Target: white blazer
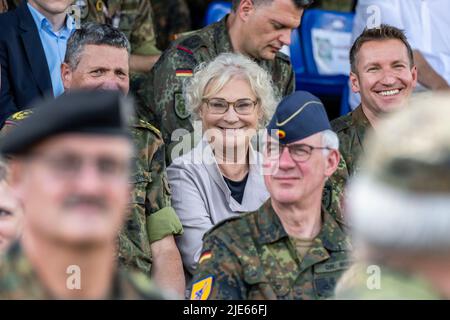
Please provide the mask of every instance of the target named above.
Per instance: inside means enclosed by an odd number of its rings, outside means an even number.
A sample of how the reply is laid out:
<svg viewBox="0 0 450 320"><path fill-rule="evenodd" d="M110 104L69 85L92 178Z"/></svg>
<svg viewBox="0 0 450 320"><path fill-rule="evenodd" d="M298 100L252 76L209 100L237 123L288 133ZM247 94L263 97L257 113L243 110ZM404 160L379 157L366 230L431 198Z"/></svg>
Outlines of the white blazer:
<svg viewBox="0 0 450 320"><path fill-rule="evenodd" d="M169 182L172 192L172 205L180 219L184 229L183 235L176 237L177 244L181 254L186 269L192 274L196 267L201 252L203 235L217 223L227 218L238 215L243 212L255 211L268 200L269 194L265 186L262 171L262 154L256 152L251 145L249 151L249 172L241 205L231 196L231 192L223 178L209 143L203 138L195 148L185 155L175 159L167 170Z"/></svg>

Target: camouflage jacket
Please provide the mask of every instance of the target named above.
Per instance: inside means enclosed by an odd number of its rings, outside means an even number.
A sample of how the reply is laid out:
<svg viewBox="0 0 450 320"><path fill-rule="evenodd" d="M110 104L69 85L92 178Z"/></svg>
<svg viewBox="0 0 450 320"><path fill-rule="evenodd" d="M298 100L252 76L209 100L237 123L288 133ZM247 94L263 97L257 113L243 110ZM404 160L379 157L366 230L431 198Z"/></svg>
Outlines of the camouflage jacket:
<svg viewBox="0 0 450 320"><path fill-rule="evenodd" d="M323 199L323 203L326 209L336 218L344 222L344 190L349 178L359 170L358 164L358 160L363 151L363 142L367 129L372 127L371 126L360 106L348 114L331 121L332 129L337 133L340 144L340 150L341 158L338 167L336 171L325 184Z"/></svg>
<svg viewBox="0 0 450 320"><path fill-rule="evenodd" d="M149 0L110 0L106 1L98 0L77 0L73 4L79 8L81 23L88 21L94 21L98 23L107 23L121 30L127 37L131 44L131 50L132 54L145 55L155 55L160 53L156 46L156 39L154 29L152 8ZM75 15L75 10L71 12Z"/></svg>
<svg viewBox="0 0 450 320"><path fill-rule="evenodd" d="M192 286L191 299L322 299L329 298L333 293L336 282L349 265L349 254L350 244L347 236L336 222L326 211L322 211L323 225L319 234L313 241L312 245L303 258L296 249L291 239L287 234L269 201L257 211L244 214L239 217L228 219L218 224L205 235L203 249Z"/></svg>
<svg viewBox="0 0 450 320"><path fill-rule="evenodd" d="M177 35L191 30L191 19L190 12L185 0L151 0L151 4L153 9L154 15L155 29L157 45L160 50L165 50L169 45L171 41L175 39Z"/></svg>
<svg viewBox="0 0 450 320"><path fill-rule="evenodd" d="M343 274L336 287L335 294L335 299L358 300L431 300L443 299L430 284L424 278L381 265L377 264L365 264L359 263L350 267L348 271Z"/></svg>
<svg viewBox="0 0 450 320"><path fill-rule="evenodd" d="M15 243L4 256L0 257L0 299L14 300L21 299L46 300L59 298L51 295L40 281L30 262L23 252L19 244ZM138 299L165 299L163 295L145 275L137 272L128 272L118 268L113 280L113 286L112 291L107 299L121 300Z"/></svg>
<svg viewBox="0 0 450 320"><path fill-rule="evenodd" d="M165 142L168 146L172 142L171 137L173 131L179 128L183 128L191 132L193 128L190 119L190 115L186 108L182 93L184 80L192 75L195 68L202 62L209 62L222 53L233 52L233 50L226 25L227 16L220 21L172 42L171 46L164 53L147 76L137 93L141 108L140 115L146 120L160 128ZM257 61L259 65L272 75L276 94L284 96L294 91L295 84L293 71L290 62L289 57L278 51L274 61L264 60Z"/></svg>
<svg viewBox="0 0 450 320"><path fill-rule="evenodd" d="M181 235L183 231L180 220L171 206L170 191L168 183L164 156L165 148L159 131L148 123L140 119L134 119L130 129L136 150L136 155L131 180L133 187L131 197L131 211L126 223L119 235L119 250L118 254L120 263L130 268L136 268L146 274L150 275L152 261L150 244L169 235ZM0 133L2 138L25 118L31 114L33 110L29 109L13 114L6 122Z"/></svg>
<svg viewBox="0 0 450 320"><path fill-rule="evenodd" d="M359 156L363 153L363 143L367 128L372 128L360 105L358 108L348 114L331 121L332 128L337 133L340 143L340 152L345 162L348 173L351 176L358 171L358 165L357 165Z"/></svg>

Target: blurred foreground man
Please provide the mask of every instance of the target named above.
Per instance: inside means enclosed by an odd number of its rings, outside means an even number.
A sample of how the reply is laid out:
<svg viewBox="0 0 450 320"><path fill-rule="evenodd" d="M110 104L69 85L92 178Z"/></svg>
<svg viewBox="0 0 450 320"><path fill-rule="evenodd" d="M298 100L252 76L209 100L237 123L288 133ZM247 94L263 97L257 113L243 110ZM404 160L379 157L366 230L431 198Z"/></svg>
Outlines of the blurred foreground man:
<svg viewBox="0 0 450 320"><path fill-rule="evenodd" d="M7 299L134 299L145 298L154 299L160 297L144 275L129 275L118 268L115 258L117 235L124 222L130 195L130 168L133 151L133 146L127 127L128 118L133 107L131 103L113 92L78 92L65 95L57 99L44 101L28 119L1 142L0 153L10 156L11 187L24 206L24 219L23 234L20 242L13 245L4 258L0 267L0 298Z"/></svg>
<svg viewBox="0 0 450 320"><path fill-rule="evenodd" d="M366 154L363 159L361 174L350 183L349 193L349 217L354 229L356 251L359 263L344 275L336 290L339 299L450 299L450 125L450 95L434 96L426 101L417 99L408 109L400 111L385 122L381 122L376 133L368 137Z"/></svg>
<svg viewBox="0 0 450 320"><path fill-rule="evenodd" d="M137 153L135 158L131 180L133 184L131 202L131 212L123 229L119 236L119 259L122 264L130 268L135 268L152 277L160 287L177 292L180 296L184 295L185 282L180 254L173 237L182 233L182 226L171 204L164 157L165 147L159 130L144 120L134 117L131 123L131 134ZM67 93L80 88L94 90L110 90L119 91L126 96L129 91L129 69L130 43L122 32L107 24L86 23L70 37L64 62L61 67L61 76ZM8 119L1 131L2 135L20 125L32 111L26 110L15 114Z"/></svg>
<svg viewBox="0 0 450 320"><path fill-rule="evenodd" d="M329 123L325 109L320 100L306 92L298 91L282 100L268 127L267 147L264 157L265 183L271 197L259 210L226 220L214 227L205 235L203 249L192 286L191 299L324 299L332 296L336 282L348 267L349 240L341 227L328 212L321 208L322 189L327 178L333 174L339 161L338 140Z"/></svg>

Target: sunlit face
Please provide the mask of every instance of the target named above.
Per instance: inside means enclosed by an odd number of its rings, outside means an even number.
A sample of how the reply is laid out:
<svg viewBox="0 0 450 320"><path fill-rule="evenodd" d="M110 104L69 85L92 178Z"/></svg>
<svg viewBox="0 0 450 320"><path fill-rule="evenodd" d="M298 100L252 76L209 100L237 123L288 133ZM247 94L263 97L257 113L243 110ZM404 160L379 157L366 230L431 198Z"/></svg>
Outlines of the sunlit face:
<svg viewBox="0 0 450 320"><path fill-rule="evenodd" d="M224 114L215 114L205 101L200 108L200 116L202 121L203 129L209 139L213 141L214 149L232 149L245 150L251 137L255 134L260 116L261 112L259 102L254 106L252 112L246 115L238 114L233 106L230 106ZM249 99L253 101L257 101L257 97L251 88L247 80L236 78L232 78L220 91L210 96L208 86L206 89L206 96L210 99L222 99L230 102L234 102L243 99Z"/></svg>
<svg viewBox="0 0 450 320"><path fill-rule="evenodd" d="M313 197L320 198L326 178L331 176L336 169L339 159L339 155L337 150L330 150L328 155L324 155L321 149L316 149L312 150L310 157L307 161L301 162L294 161L286 147L281 154L274 158L268 155L267 148L265 153L264 168L265 173L264 177L266 186L271 196L271 200L286 205L299 203ZM291 145L298 145L305 144L314 147L323 147L321 132L316 134L295 142ZM276 140L271 137L268 137L270 143L279 144Z"/></svg>
<svg viewBox="0 0 450 320"><path fill-rule="evenodd" d="M129 179L129 166L132 153L132 144L127 138L102 135L82 134L73 133L55 136L40 143L32 149L30 155L11 166L11 176L16 178L12 179L16 193L24 205L25 220L24 229L27 234L31 232L37 237L49 239L54 242L70 245L90 245L114 241L126 215L130 192Z"/></svg>
<svg viewBox="0 0 450 320"><path fill-rule="evenodd" d="M406 105L417 82L417 71L415 65L411 67L406 46L400 40L394 39L388 40L366 42L362 45L356 57L357 66L357 73L351 73L350 77L352 85L352 91L360 93L363 109L368 110L374 114L379 114L389 112Z"/></svg>
<svg viewBox="0 0 450 320"><path fill-rule="evenodd" d="M6 182L1 182L0 185L0 253L4 252L11 243L19 237L21 230L23 215L22 209L19 201L15 198Z"/></svg>
<svg viewBox="0 0 450 320"><path fill-rule="evenodd" d="M303 10L297 8L292 0L274 0L269 4L263 4L255 7L251 0L243 0L238 9L238 14L244 22L243 39L242 45L244 53L257 59L274 60L277 52L285 45L289 45L291 41L291 33L293 29L299 27Z"/></svg>
<svg viewBox="0 0 450 320"><path fill-rule="evenodd" d="M73 71L65 62L62 66L62 78L65 89L89 89L116 90L121 91L124 95L128 94L129 88L129 56L126 48L118 48L107 45L86 45L81 54L81 58L79 63Z"/></svg>
<svg viewBox="0 0 450 320"><path fill-rule="evenodd" d="M64 13L68 8L74 1L75 0L28 0L28 2L45 16L49 15L48 14L52 15Z"/></svg>

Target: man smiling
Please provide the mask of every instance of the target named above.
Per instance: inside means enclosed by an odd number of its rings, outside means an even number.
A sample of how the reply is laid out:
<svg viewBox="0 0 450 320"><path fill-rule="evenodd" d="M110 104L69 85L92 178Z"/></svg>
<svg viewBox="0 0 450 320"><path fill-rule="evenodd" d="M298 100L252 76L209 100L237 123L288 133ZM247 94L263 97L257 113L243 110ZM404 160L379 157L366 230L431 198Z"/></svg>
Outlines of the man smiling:
<svg viewBox="0 0 450 320"><path fill-rule="evenodd" d="M343 221L343 192L349 177L358 171L357 160L363 152L364 137L367 130L372 128L376 129L379 119L395 110L405 107L417 82L417 69L414 63L413 52L403 32L395 27L382 24L379 28L367 29L355 40L350 52L351 71L350 76L352 91L360 93L361 103L356 109L348 114L336 119L331 122L332 127L339 137L341 158L338 168L325 186L323 204L338 220Z"/></svg>
<svg viewBox="0 0 450 320"><path fill-rule="evenodd" d="M386 114L406 105L417 82L417 70L415 65L411 48L403 32L395 27L381 24L380 28L366 29L355 41L350 52L351 71L350 76L352 90L361 94L361 105L352 112L331 122L334 131L338 134L340 142L340 151L350 175L356 171L355 163L363 150L362 142L367 128L376 128L378 120Z"/></svg>

